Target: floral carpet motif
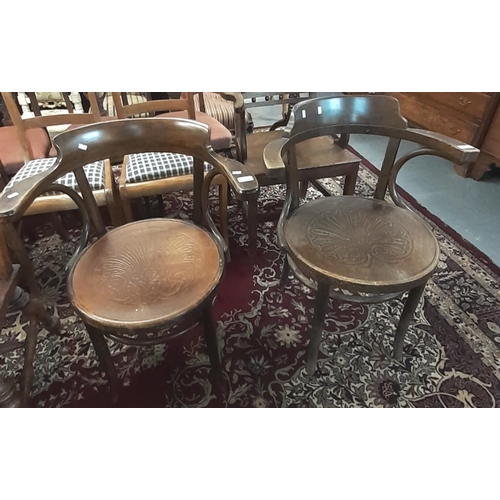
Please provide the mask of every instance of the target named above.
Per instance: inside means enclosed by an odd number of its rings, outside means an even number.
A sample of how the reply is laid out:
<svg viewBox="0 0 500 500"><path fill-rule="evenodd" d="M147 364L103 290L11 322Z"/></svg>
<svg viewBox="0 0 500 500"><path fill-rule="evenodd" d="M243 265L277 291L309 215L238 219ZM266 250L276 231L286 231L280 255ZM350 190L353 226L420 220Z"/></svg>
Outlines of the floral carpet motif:
<svg viewBox="0 0 500 500"><path fill-rule="evenodd" d="M433 228L441 246L441 260L408 333L402 364L391 357L397 322L402 310L402 300L395 300L379 305L355 305L331 301L327 314L318 369L313 377L306 376L305 353L313 310L313 294L296 280L290 279L283 291L279 287L282 261L276 239L276 222L262 222L259 226L258 253L251 259L246 252L246 227L241 210L235 205L230 210L231 263L227 265L215 311L228 390L225 396L218 394L210 384L208 356L200 329L194 330L164 345L148 348L125 347L109 342L123 387L120 405L126 407L496 407L500 405L500 283L497 269L486 261L479 253L424 211L423 216ZM56 234L37 241L30 249L47 305L62 320L62 332L58 337L41 330L36 359L32 405L43 407L96 407L109 405L107 384L83 324L73 311L66 297L64 267L75 245L62 242ZM181 193L164 198L168 216L189 219L192 207L190 195ZM259 213L279 212L283 199L283 187L262 189ZM5 340L23 340L27 321L20 313L11 313L2 334ZM5 378L19 376L22 366L22 350L0 357L0 371ZM362 167L356 194L370 196L377 179L369 168ZM341 195L341 184L329 180L329 188ZM321 195L311 188L307 198L314 199Z"/></svg>

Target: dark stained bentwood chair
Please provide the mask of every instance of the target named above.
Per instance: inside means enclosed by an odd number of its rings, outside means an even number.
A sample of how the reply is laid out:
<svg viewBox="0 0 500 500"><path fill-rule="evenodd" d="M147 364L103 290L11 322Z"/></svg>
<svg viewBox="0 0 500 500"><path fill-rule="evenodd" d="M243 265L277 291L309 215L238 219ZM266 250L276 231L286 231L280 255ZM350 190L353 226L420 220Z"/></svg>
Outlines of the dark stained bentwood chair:
<svg viewBox="0 0 500 500"><path fill-rule="evenodd" d="M223 273L227 246L212 220L208 208L208 197L210 186L215 176L221 175L226 178L238 198L245 200L258 196L257 180L240 163L215 154L210 144L209 126L191 120L168 118L151 119L145 118L121 120L91 125L60 134L54 141L58 154L56 163L44 172L21 181L12 188L4 190L0 198L0 222L11 225L22 216L36 197L47 191L61 191L71 197L81 211L84 230L78 251L69 264L68 292L72 305L83 320L110 383L113 405L118 401L119 382L105 337L129 345L154 345L179 335L200 323L204 326L205 336L216 383L220 389L223 381L212 308ZM195 212L195 223L171 219L155 219L127 224L107 233L83 169L85 165L119 155L146 153L153 151L188 155L194 157L194 196L202 210ZM74 172L83 199L74 190L53 182L69 172ZM99 240L87 247L90 222ZM204 222L211 228L211 235L199 226ZM213 169L205 176L205 163L212 165Z"/></svg>
<svg viewBox="0 0 500 500"><path fill-rule="evenodd" d="M396 179L401 168L411 159L425 155L440 156L458 164L467 164L474 161L480 152L474 147L432 132L408 128L407 121L401 116L398 100L387 96L342 96L316 99L299 104L294 108L285 137L270 144L264 152L266 166L270 172L286 170L288 188L286 202L278 227L280 244L286 255L282 278L283 286L291 269L298 279L316 292L316 303L307 354L308 375L313 375L316 369L326 309L329 297L348 302L371 304L391 300L409 292L395 337L394 358L401 362L406 333L425 288L439 261L439 245L429 226L406 206L396 190ZM340 134L369 134L389 137L387 150L373 199L350 196L333 197L316 200L299 207L299 180L295 150L297 145L312 138ZM401 139L423 146L397 159ZM385 201L388 189L394 204Z"/></svg>

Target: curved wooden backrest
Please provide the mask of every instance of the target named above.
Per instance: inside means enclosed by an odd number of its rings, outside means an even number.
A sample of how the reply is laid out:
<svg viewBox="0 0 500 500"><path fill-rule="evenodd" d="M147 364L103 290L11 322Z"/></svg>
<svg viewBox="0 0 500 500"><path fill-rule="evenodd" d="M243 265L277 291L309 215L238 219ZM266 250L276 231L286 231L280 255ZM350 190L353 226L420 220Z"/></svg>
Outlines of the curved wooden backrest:
<svg viewBox="0 0 500 500"><path fill-rule="evenodd" d="M31 117L23 118L16 103L16 93L8 92L2 92L2 96L14 127L16 128L17 135L23 150L25 161L35 160L31 144L26 134L26 130L34 128L45 128L53 126L68 125L85 125L95 123L100 121L99 105L95 93L91 92L85 93L89 100L91 108L89 113L75 113L73 104L67 92L60 93L66 104L68 113L57 113L46 115L42 114L37 98L36 93L32 92L25 93L29 96L31 107L35 116Z"/></svg>
<svg viewBox="0 0 500 500"><path fill-rule="evenodd" d="M130 104L125 101L121 92L112 92L113 101L115 108L117 117L121 119L136 117L140 115L149 114L153 116L157 113L163 112L188 111L188 118L194 120L196 117L194 98L194 94L203 94L189 92L183 93L179 99L174 99L146 100L142 102Z"/></svg>
<svg viewBox="0 0 500 500"><path fill-rule="evenodd" d="M399 103L396 99L389 96L375 96L340 96L312 99L296 105L292 111L289 123L284 132L284 137L290 137L300 136L300 141L316 135L327 135L330 127L334 129L334 134L345 133L368 133L372 130L386 134L392 129L403 130L408 129L408 121L401 116ZM306 133L306 137L301 136Z"/></svg>
<svg viewBox="0 0 500 500"><path fill-rule="evenodd" d="M384 199L388 189L397 205L405 206L396 191L396 182L397 174L408 161L418 156L429 155L439 156L459 164L474 162L480 150L461 142L432 132L409 128L407 120L401 116L399 102L394 97L379 95L368 95L364 96L338 96L313 99L294 106L289 123L282 138L268 145L264 152L264 161L268 170L286 169L288 189L287 198L280 225L299 205L299 181L295 147L299 143L319 136L347 134L368 134L390 137L374 195L378 199ZM404 139L418 144L424 148L412 152L398 159L399 146Z"/></svg>
<svg viewBox="0 0 500 500"><path fill-rule="evenodd" d="M410 128L406 119L401 116L399 102L394 97L382 95L368 95L364 96L336 96L324 98L313 99L297 105L293 109L288 126L282 136L288 140L283 142L282 155L298 143L316 137L327 135L352 134L364 134L385 136L391 139L388 147L390 151L391 144L398 144L402 140L410 141L435 150L437 154L457 163L473 161L479 152L477 149L460 141L433 132Z"/></svg>

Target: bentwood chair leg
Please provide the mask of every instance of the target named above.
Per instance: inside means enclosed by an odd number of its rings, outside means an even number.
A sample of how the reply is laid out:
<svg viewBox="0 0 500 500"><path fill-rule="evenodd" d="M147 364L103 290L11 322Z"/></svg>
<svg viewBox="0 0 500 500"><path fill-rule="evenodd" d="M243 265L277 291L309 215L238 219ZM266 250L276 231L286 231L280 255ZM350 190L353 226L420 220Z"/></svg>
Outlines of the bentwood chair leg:
<svg viewBox="0 0 500 500"><path fill-rule="evenodd" d="M101 367L106 373L110 387L110 392L111 402L114 407L117 404L119 395L120 384L116 370L106 341L101 331L87 324L86 327L97 354Z"/></svg>
<svg viewBox="0 0 500 500"><path fill-rule="evenodd" d="M258 201L255 199L247 202L248 207L247 214L247 221L248 227L249 237L248 250L251 257L255 256L257 249L257 228L258 224L257 217L257 207Z"/></svg>
<svg viewBox="0 0 500 500"><path fill-rule="evenodd" d="M410 291L396 332L394 348L394 358L401 363L403 356L403 352L404 342L408 329L410 323L413 319L414 315L424 291L426 284L420 286L415 288Z"/></svg>
<svg viewBox="0 0 500 500"><path fill-rule="evenodd" d="M307 351L307 372L309 376L313 376L316 370L319 351L323 330L325 316L329 298L330 286L319 282L316 296L313 322L310 333L310 339Z"/></svg>
<svg viewBox="0 0 500 500"><path fill-rule="evenodd" d="M282 273L280 281L280 285L279 285L281 289L284 289L290 273L290 266L287 253L282 251L284 259L283 262Z"/></svg>
<svg viewBox="0 0 500 500"><path fill-rule="evenodd" d="M216 324L213 315L212 306L210 305L205 308L202 319L203 323L205 340L207 345L209 356L217 390L221 392L225 392L225 386L221 360L218 344Z"/></svg>

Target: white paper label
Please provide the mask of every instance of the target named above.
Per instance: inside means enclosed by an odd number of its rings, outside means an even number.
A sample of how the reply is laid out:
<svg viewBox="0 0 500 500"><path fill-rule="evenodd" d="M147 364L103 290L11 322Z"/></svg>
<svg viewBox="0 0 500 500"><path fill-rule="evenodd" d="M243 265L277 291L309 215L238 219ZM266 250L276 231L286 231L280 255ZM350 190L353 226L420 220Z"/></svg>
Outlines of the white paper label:
<svg viewBox="0 0 500 500"><path fill-rule="evenodd" d="M239 183L244 183L253 181L254 178L251 176L244 176L246 177L241 177L237 179Z"/></svg>
<svg viewBox="0 0 500 500"><path fill-rule="evenodd" d="M85 151L88 149L88 146L80 143L78 146L79 149Z"/></svg>
<svg viewBox="0 0 500 500"><path fill-rule="evenodd" d="M242 173L242 171L234 171L233 174L236 175L241 175Z"/></svg>

